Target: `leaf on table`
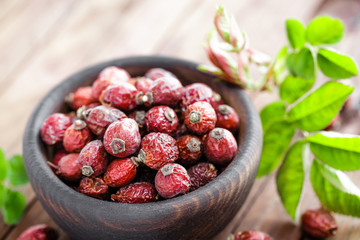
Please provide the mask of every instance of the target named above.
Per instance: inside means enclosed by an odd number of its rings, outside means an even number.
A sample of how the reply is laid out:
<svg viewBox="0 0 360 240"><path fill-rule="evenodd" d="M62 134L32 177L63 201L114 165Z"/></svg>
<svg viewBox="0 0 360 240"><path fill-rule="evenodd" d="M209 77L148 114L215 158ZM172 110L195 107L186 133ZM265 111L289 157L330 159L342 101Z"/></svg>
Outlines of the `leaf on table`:
<svg viewBox="0 0 360 240"><path fill-rule="evenodd" d="M295 19L289 19L287 20L286 21L286 29L288 40L293 49L301 49L304 45L306 41L305 38L305 28L303 24L299 21Z"/></svg>
<svg viewBox="0 0 360 240"><path fill-rule="evenodd" d="M22 216L26 206L26 201L25 197L22 193L15 191L10 190L12 189L6 189L5 192L4 197L3 212L3 216L6 223L10 225L15 224L19 222Z"/></svg>
<svg viewBox="0 0 360 240"><path fill-rule="evenodd" d="M4 181L7 175L7 168L6 157L4 152L0 147L0 182Z"/></svg>
<svg viewBox="0 0 360 240"><path fill-rule="evenodd" d="M11 184L15 186L26 184L29 181L27 176L24 164L23 159L21 155L14 155L13 157L9 159L8 166L8 176Z"/></svg>
<svg viewBox="0 0 360 240"><path fill-rule="evenodd" d="M315 79L303 79L299 77L295 77L291 75L288 75L284 80L280 86L280 90L279 94L281 98L289 103L293 103L294 102L301 97L307 92L311 89L315 81Z"/></svg>
<svg viewBox="0 0 360 240"><path fill-rule="evenodd" d="M338 113L349 95L353 92L354 88L350 86L337 82L329 81L324 84L306 97L298 103L289 111L288 116L288 121L294 122L295 126L299 128L306 131L316 131L324 129Z"/></svg>
<svg viewBox="0 0 360 240"><path fill-rule="evenodd" d="M286 108L285 110L285 106L283 102L277 101L279 102L274 102L266 106L261 110L260 114L260 118L262 123L263 131L266 132L267 130L274 122L284 119Z"/></svg>
<svg viewBox="0 0 360 240"><path fill-rule="evenodd" d="M293 58L292 64L293 64L292 68L296 75L302 78L306 79L310 79L315 77L315 64L314 57L310 49L306 48L302 48Z"/></svg>
<svg viewBox="0 0 360 240"><path fill-rule="evenodd" d="M342 38L344 34L344 27L342 22L338 19L332 18L328 16L321 16L314 18L308 25L306 31L306 39L313 45L329 44L333 44L339 42Z"/></svg>

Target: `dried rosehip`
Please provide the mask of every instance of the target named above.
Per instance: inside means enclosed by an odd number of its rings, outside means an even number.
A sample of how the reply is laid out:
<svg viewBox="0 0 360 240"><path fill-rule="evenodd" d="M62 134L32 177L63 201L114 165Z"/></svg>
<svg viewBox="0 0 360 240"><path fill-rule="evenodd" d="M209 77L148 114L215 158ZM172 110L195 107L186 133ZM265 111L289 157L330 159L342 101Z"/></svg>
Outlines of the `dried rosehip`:
<svg viewBox="0 0 360 240"><path fill-rule="evenodd" d="M208 86L206 84L200 83L194 83L189 85L184 88L185 89L184 94L181 100L181 111L184 112L187 108L187 107L196 102L202 101L206 101L212 105L215 101L213 90Z"/></svg>
<svg viewBox="0 0 360 240"><path fill-rule="evenodd" d="M76 114L77 119L81 119L82 120L86 119L86 118L90 112L90 109L92 109L98 106L102 106L101 105L99 102L95 102L88 105L85 105L77 109Z"/></svg>
<svg viewBox="0 0 360 240"><path fill-rule="evenodd" d="M235 155L237 150L237 143L234 137L231 132L225 129L221 128L216 128L209 132L209 133L206 137L204 143L204 152L206 156L209 161L215 164L224 165L231 161Z"/></svg>
<svg viewBox="0 0 360 240"><path fill-rule="evenodd" d="M195 136L191 135L186 135L179 137L177 140L177 144L179 151L179 163L183 165L189 166L194 164L201 158L202 154L202 148L203 148L202 144L201 139Z"/></svg>
<svg viewBox="0 0 360 240"><path fill-rule="evenodd" d="M146 112L143 110L136 110L129 114L129 118L133 119L137 122L139 129L141 137L142 136L144 136L146 132L145 118Z"/></svg>
<svg viewBox="0 0 360 240"><path fill-rule="evenodd" d="M81 120L77 120L64 132L63 145L64 147L67 152L80 152L83 147L88 143L91 141L91 134L85 122Z"/></svg>
<svg viewBox="0 0 360 240"><path fill-rule="evenodd" d="M160 169L156 175L155 180L155 187L158 192L162 197L167 198L171 198L189 192L190 188L190 178L185 168L179 164L173 163L169 163L164 166Z"/></svg>
<svg viewBox="0 0 360 240"><path fill-rule="evenodd" d="M51 227L44 224L38 224L40 225L35 225L30 227L23 232L16 240L57 240L58 238L58 232L54 229Z"/></svg>
<svg viewBox="0 0 360 240"><path fill-rule="evenodd" d="M141 93L146 93L153 82L154 81L150 79L145 77L137 77L136 79L135 86L138 89L136 90L143 92Z"/></svg>
<svg viewBox="0 0 360 240"><path fill-rule="evenodd" d="M200 187L205 185L217 177L217 170L213 164L209 163L202 162L195 165L188 169L188 174L190 178L191 186L190 190L193 191L199 188Z"/></svg>
<svg viewBox="0 0 360 240"><path fill-rule="evenodd" d="M124 159L117 159L111 162L107 168L105 173L104 176L104 180L108 186L113 187L120 187L124 186L128 184L134 179L136 175L137 170L136 172L137 162L133 160L135 159L126 158Z"/></svg>
<svg viewBox="0 0 360 240"><path fill-rule="evenodd" d="M216 109L217 117L216 127L224 128L234 133L237 129L239 126L239 118L237 114L233 108L227 105L223 104L222 104Z"/></svg>
<svg viewBox="0 0 360 240"><path fill-rule="evenodd" d="M102 178L98 177L93 178L91 177L84 177L80 182L80 184L78 190L80 192L91 197L104 200L108 197L108 192L109 188L108 186Z"/></svg>
<svg viewBox="0 0 360 240"><path fill-rule="evenodd" d="M95 140L90 142L81 150L79 157L79 168L81 169L82 175L89 177L92 176L98 176L105 172L108 162L107 156L103 143L99 140Z"/></svg>
<svg viewBox="0 0 360 240"><path fill-rule="evenodd" d="M249 231L245 231L239 232L235 234L231 234L227 239L228 240L273 240L273 238L272 238L265 233L259 231L251 230L247 230Z"/></svg>
<svg viewBox="0 0 360 240"><path fill-rule="evenodd" d="M66 155L69 154L69 153L64 150L61 150L57 152L56 153L54 156L53 161L52 163L57 166L61 158Z"/></svg>
<svg viewBox="0 0 360 240"><path fill-rule="evenodd" d="M64 134L67 128L71 126L72 122L71 118L61 113L54 113L47 118L43 124L41 130L41 137L44 142L48 145L53 145L59 142L63 141Z"/></svg>
<svg viewBox="0 0 360 240"><path fill-rule="evenodd" d="M219 108L217 107L225 103L223 101L221 95L214 91L213 92L213 102L212 100L211 104L215 110L216 109Z"/></svg>
<svg viewBox="0 0 360 240"><path fill-rule="evenodd" d="M122 82L127 82L130 78L130 76L126 70L114 66L110 66L101 71L96 81L93 83L92 88L92 97L98 100L104 90L109 86L114 84L118 84Z"/></svg>
<svg viewBox="0 0 360 240"><path fill-rule="evenodd" d="M185 118L184 122L187 128L192 132L196 134L201 135L206 133L215 128L216 120L216 115L215 111L209 103L205 102L197 102L192 104L186 109L185 114Z"/></svg>
<svg viewBox="0 0 360 240"><path fill-rule="evenodd" d="M67 101L69 101L72 109L76 110L81 107L92 103L97 102L97 99L93 98L92 93L92 88L89 86L85 87L81 87L76 90L75 93L71 93L66 97L68 98Z"/></svg>
<svg viewBox="0 0 360 240"><path fill-rule="evenodd" d="M116 194L112 194L111 196L111 200L116 202L127 203L145 203L152 202L156 201L157 195L154 187L152 183L146 182L137 182L128 185L119 189Z"/></svg>
<svg viewBox="0 0 360 240"><path fill-rule="evenodd" d="M138 95L138 90L132 85L129 83L125 82L121 82L121 83L107 87L102 93L100 97L100 102L104 104L104 105L109 104L114 107L118 108L122 110L127 111L131 110L137 106L136 99L137 93Z"/></svg>
<svg viewBox="0 0 360 240"><path fill-rule="evenodd" d="M333 217L326 209L320 208L321 209L313 210L307 210L303 215L301 221L301 225L303 230L308 234L314 237L321 238L325 238L329 237L334 236L338 228L335 220Z"/></svg>
<svg viewBox="0 0 360 240"><path fill-rule="evenodd" d="M144 76L152 80L155 80L162 77L176 77L172 73L164 69L160 68L151 68L153 69L149 69Z"/></svg>
<svg viewBox="0 0 360 240"><path fill-rule="evenodd" d="M135 120L129 118L125 118L110 124L105 133L103 139L104 145L107 152L116 157L120 158L124 158L131 155L137 151L141 143L141 138L138 126Z"/></svg>
<svg viewBox="0 0 360 240"><path fill-rule="evenodd" d="M138 156L136 160L143 163L149 167L157 170L169 163L175 162L178 158L179 154L178 148L176 144L176 140L167 134L163 133L148 133L142 140L141 145L141 149Z"/></svg>
<svg viewBox="0 0 360 240"><path fill-rule="evenodd" d="M85 120L89 128L94 134L99 136L103 136L108 126L112 123L123 118L126 118L126 115L120 110L107 106L102 105L96 107L92 109L86 114L87 116Z"/></svg>
<svg viewBox="0 0 360 240"><path fill-rule="evenodd" d="M61 158L56 169L56 174L60 177L66 181L71 182L75 182L80 181L81 177L82 177L81 170L78 165L79 163L79 154L77 153L71 153Z"/></svg>
<svg viewBox="0 0 360 240"><path fill-rule="evenodd" d="M162 106L157 106L152 108L146 113L145 117L145 121L148 133L149 132L159 132L166 133L170 135L174 135L179 127L179 122L176 114L174 110L167 106Z"/></svg>

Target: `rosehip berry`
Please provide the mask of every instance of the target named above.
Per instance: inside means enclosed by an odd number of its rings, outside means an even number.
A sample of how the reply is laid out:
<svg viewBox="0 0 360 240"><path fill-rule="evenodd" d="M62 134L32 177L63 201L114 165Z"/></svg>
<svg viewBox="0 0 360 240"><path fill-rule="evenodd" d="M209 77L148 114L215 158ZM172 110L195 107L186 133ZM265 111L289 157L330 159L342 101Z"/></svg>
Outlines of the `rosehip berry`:
<svg viewBox="0 0 360 240"><path fill-rule="evenodd" d="M82 177L81 170L78 165L79 163L79 154L77 153L71 153L67 155L66 155L60 159L57 169L56 174L60 177L66 181L73 182L75 182L80 181L81 177Z"/></svg>
<svg viewBox="0 0 360 240"><path fill-rule="evenodd" d="M164 166L160 169L156 175L155 180L155 187L158 192L162 197L167 198L171 198L189 192L190 188L190 178L185 168L179 164L173 163L169 163Z"/></svg>
<svg viewBox="0 0 360 240"><path fill-rule="evenodd" d="M105 89L100 97L100 103L101 101L104 105L109 104L114 107L118 108L122 110L127 111L131 110L137 106L136 99L137 93L138 95L138 91L134 86L129 83L125 82L121 82L121 83L114 85L109 86Z"/></svg>
<svg viewBox="0 0 360 240"><path fill-rule="evenodd" d="M103 143L99 140L94 140L87 144L81 151L79 157L79 168L81 169L82 175L89 177L92 176L98 176L105 172L108 162L107 156Z"/></svg>
<svg viewBox="0 0 360 240"><path fill-rule="evenodd" d="M64 134L67 128L71 126L72 122L71 118L61 113L54 113L47 118L43 124L41 130L41 137L44 142L48 145L53 145L59 142L63 141Z"/></svg>
<svg viewBox="0 0 360 240"><path fill-rule="evenodd" d="M213 102L211 102L211 104L215 110L216 108L217 110L218 106L219 106L223 104L224 104L222 99L221 95L214 91L213 92Z"/></svg>
<svg viewBox="0 0 360 240"><path fill-rule="evenodd" d="M217 177L217 170L213 164L209 163L202 162L197 164L193 166L188 170L188 174L190 178L191 184L191 191L193 191L199 188L200 187L205 185Z"/></svg>
<svg viewBox="0 0 360 240"><path fill-rule="evenodd" d="M102 178L98 177L93 178L91 177L84 177L80 182L79 189L78 187L79 192L80 192L91 197L104 200L107 198L108 194L109 187L108 186Z"/></svg>
<svg viewBox="0 0 360 240"><path fill-rule="evenodd" d="M117 159L111 162L107 168L105 173L104 176L104 180L108 186L113 187L120 187L124 186L128 184L134 179L136 175L137 170L136 172L137 162L133 160L135 159L126 158L124 159Z"/></svg>
<svg viewBox="0 0 360 240"><path fill-rule="evenodd" d="M91 141L91 134L85 122L81 120L77 120L64 132L63 145L64 147L67 152L80 152L83 147L88 143Z"/></svg>
<svg viewBox="0 0 360 240"><path fill-rule="evenodd" d="M52 163L56 166L58 166L58 164L61 158L66 155L69 154L69 153L64 150L61 150L57 152L56 153L54 156L53 161Z"/></svg>
<svg viewBox="0 0 360 240"><path fill-rule="evenodd" d="M209 103L205 102L197 102L192 104L186 109L185 114L185 118L184 122L187 128L192 132L196 134L201 135L206 133L215 128L216 120L216 115L215 111Z"/></svg>
<svg viewBox="0 0 360 240"><path fill-rule="evenodd" d="M184 135L177 139L177 144L179 151L179 162L180 164L189 166L194 164L201 158L202 154L202 148L203 148L202 144L201 139L195 136L191 135Z"/></svg>
<svg viewBox="0 0 360 240"><path fill-rule="evenodd" d="M125 203L145 203L152 202L156 201L157 195L154 187L152 183L146 182L137 182L128 185L119 189L116 194L112 194L111 196L111 200L116 202Z"/></svg>
<svg viewBox="0 0 360 240"><path fill-rule="evenodd" d="M148 133L149 132L159 132L166 133L170 135L174 135L179 127L179 122L176 114L174 110L171 108L167 106L157 106L152 108L146 113L145 117L145 121Z"/></svg>
<svg viewBox="0 0 360 240"><path fill-rule="evenodd" d="M123 118L126 118L126 115L120 110L107 106L102 105L94 108L90 110L89 111L85 120L87 124L90 129L94 134L99 136L103 136L108 126L112 123Z"/></svg>
<svg viewBox="0 0 360 240"><path fill-rule="evenodd" d="M236 140L230 131L222 128L216 128L209 132L209 133L206 137L204 143L204 152L206 156L209 161L215 164L224 165L231 161L235 155L237 151L237 144Z"/></svg>
<svg viewBox="0 0 360 240"><path fill-rule="evenodd" d="M125 118L110 124L105 133L103 140L106 151L112 155L119 158L124 158L136 152L140 146L141 142L141 138L138 126L135 120L129 118Z"/></svg>
<svg viewBox="0 0 360 240"><path fill-rule="evenodd" d="M211 104L211 105L215 102L213 90L208 86L206 84L200 83L194 83L185 87L184 94L181 100L181 108L182 112L185 112L186 108L192 104L196 102L203 101L205 101Z"/></svg>
<svg viewBox="0 0 360 240"><path fill-rule="evenodd" d="M175 162L178 158L179 152L178 148L176 144L176 140L167 134L163 133L148 133L142 140L141 145L141 149L138 156L136 160L143 163L149 167L153 169L157 170L169 163Z"/></svg>
<svg viewBox="0 0 360 240"><path fill-rule="evenodd" d="M86 119L86 118L90 112L90 109L94 108L98 106L102 106L101 105L99 102L95 102L88 105L85 105L77 109L76 113L76 117L79 119L83 120Z"/></svg>
<svg viewBox="0 0 360 240"><path fill-rule="evenodd" d="M129 118L134 119L138 125L141 136L146 132L145 118L146 112L143 110L136 110L129 114Z"/></svg>
<svg viewBox="0 0 360 240"><path fill-rule="evenodd" d="M44 224L38 224L40 225L35 225L30 227L23 232L16 240L57 240L58 238L58 234L56 230Z"/></svg>
<svg viewBox="0 0 360 240"><path fill-rule="evenodd" d="M114 66L110 66L101 71L96 81L93 83L92 88L92 95L95 99L99 99L99 98L104 90L109 86L114 84L118 84L122 82L127 82L130 78L130 76L126 70Z"/></svg>
<svg viewBox="0 0 360 240"><path fill-rule="evenodd" d="M223 104L218 107L216 111L217 115L217 118L216 127L224 128L234 133L237 129L239 126L239 118L237 114L233 108L227 105Z"/></svg>
<svg viewBox="0 0 360 240"><path fill-rule="evenodd" d="M337 226L336 222L332 215L326 210L322 208L315 210L307 210L303 215L301 219L301 225L303 230L308 234L314 237L321 238L327 238L335 235L336 232L338 227Z"/></svg>
<svg viewBox="0 0 360 240"><path fill-rule="evenodd" d="M154 81L150 79L145 77L140 77L136 78L135 87L138 89L136 90L143 92L141 93L146 93L153 82Z"/></svg>
<svg viewBox="0 0 360 240"><path fill-rule="evenodd" d="M231 234L228 238L228 240L273 240L273 238L272 238L265 233L259 231L251 230L247 230L249 231L245 231L239 232L235 234Z"/></svg>
<svg viewBox="0 0 360 240"><path fill-rule="evenodd" d="M176 77L172 73L164 69L160 68L151 68L153 69L149 69L144 76L152 80L155 80L162 77Z"/></svg>
<svg viewBox="0 0 360 240"><path fill-rule="evenodd" d="M70 93L70 95L68 95L68 100L72 109L76 110L81 107L87 105L88 105L97 101L97 99L93 98L92 93L92 89L89 85L88 87L81 87L76 90L75 93Z"/></svg>

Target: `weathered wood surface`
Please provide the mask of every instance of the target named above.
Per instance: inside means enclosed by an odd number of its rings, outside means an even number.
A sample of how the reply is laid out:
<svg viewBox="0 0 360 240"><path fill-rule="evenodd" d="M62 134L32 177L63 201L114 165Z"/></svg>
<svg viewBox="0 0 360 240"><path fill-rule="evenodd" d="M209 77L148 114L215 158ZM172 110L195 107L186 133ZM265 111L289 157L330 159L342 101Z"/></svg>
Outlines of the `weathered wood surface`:
<svg viewBox="0 0 360 240"><path fill-rule="evenodd" d="M352 54L360 63L360 49L358 45L360 38L360 2L356 0L245 0L239 1L227 0L223 1L213 0L202 1L198 0L169 1L153 0L105 0L101 1L91 0L64 1L48 0L0 0L0 108L1 112L0 129L0 146L10 155L22 152L22 137L26 122L32 110L45 93L67 76L83 67L105 60L132 55L144 55L159 54L173 56L204 63L208 63L201 45L208 31L211 27L216 5L221 2L234 14L241 28L248 33L251 46L274 56L279 48L286 43L284 24L286 18L298 18L306 22L314 16L321 14L329 14L340 18L345 22L347 30L346 37L338 47L343 51ZM266 231L276 239L300 239L300 229L291 222L281 205L277 195L273 175L256 181L244 206L234 219L215 239L224 239L229 233L247 229L255 229ZM0 219L0 239L15 239L25 229L33 224L44 223L57 227L42 208L28 184L23 190L27 196L28 206L24 217L17 226L7 226ZM360 220L352 218L336 215L339 226L338 235L332 239L360 239ZM339 130L345 132L360 134L359 115L347 114L343 120ZM309 183L306 183L302 209L313 208L319 205ZM258 109L275 97L270 94L249 93ZM60 239L69 239L59 228L61 235ZM354 174L353 179L359 183L360 177ZM358 89L355 95L360 95Z"/></svg>

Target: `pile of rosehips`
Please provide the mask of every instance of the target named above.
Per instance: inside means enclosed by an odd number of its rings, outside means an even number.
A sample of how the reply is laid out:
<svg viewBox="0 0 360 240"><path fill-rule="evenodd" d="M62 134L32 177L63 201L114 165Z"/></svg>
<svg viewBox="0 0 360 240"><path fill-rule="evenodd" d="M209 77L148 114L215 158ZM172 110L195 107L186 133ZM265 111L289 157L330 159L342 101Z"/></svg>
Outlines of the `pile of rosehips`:
<svg viewBox="0 0 360 240"><path fill-rule="evenodd" d="M214 179L218 174L235 156L237 149L237 143L233 135L239 124L239 119L233 108L222 103L221 97L205 84L195 83L184 87L172 73L160 68L149 69L143 77L132 78L126 70L116 67L107 67L98 76L92 86L81 87L66 96L65 101L72 110L67 113L54 113L47 118L41 128L42 141L56 150L53 161L49 163L60 178L79 192L95 198L125 203L142 203L151 202L164 198L171 198L193 191Z"/></svg>

